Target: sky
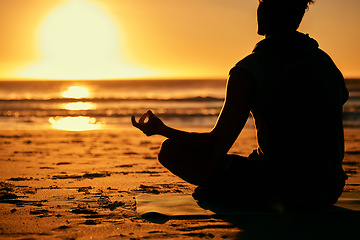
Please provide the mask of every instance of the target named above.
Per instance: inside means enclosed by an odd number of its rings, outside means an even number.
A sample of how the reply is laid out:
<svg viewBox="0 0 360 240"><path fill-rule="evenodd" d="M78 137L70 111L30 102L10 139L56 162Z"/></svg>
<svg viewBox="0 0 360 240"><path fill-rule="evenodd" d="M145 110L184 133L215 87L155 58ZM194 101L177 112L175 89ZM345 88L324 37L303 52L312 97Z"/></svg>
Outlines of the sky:
<svg viewBox="0 0 360 240"><path fill-rule="evenodd" d="M259 0L99 0L0 0L0 79L109 79L132 78L213 78L218 79L226 78L230 69L240 60L251 52L255 44L264 38L256 34L256 10ZM346 78L360 78L360 33L359 29L360 19L360 0L317 0L306 13L300 29L301 32L307 33L318 41L321 48L329 54Z"/></svg>

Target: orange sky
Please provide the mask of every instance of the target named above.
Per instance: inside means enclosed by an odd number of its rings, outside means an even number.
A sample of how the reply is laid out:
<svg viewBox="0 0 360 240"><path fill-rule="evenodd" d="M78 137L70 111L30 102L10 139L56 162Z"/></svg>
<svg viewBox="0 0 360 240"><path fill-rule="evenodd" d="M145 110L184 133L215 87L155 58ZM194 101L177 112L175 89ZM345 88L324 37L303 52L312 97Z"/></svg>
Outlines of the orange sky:
<svg viewBox="0 0 360 240"><path fill-rule="evenodd" d="M21 78L129 78L153 77L174 78L226 78L229 70L235 63L251 52L255 44L263 38L256 34L256 16L257 0L186 0L182 1L176 0L40 0L0 0L0 7L0 53L0 79ZM309 34L319 42L321 48L329 53L345 77L360 78L360 32L358 28L360 21L360 0L317 0L306 14L300 30Z"/></svg>

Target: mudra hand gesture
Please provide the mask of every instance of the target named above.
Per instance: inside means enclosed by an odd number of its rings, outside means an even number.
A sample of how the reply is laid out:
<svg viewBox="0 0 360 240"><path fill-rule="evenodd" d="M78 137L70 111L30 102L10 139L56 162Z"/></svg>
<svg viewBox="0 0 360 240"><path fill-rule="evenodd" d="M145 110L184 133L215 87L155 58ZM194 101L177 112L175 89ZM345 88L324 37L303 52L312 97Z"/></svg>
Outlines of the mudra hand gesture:
<svg viewBox="0 0 360 240"><path fill-rule="evenodd" d="M142 132L148 136L159 134L161 135L166 126L165 125L162 121L149 110L141 116L138 122L136 121L135 116L131 116L132 125L137 128L141 130Z"/></svg>

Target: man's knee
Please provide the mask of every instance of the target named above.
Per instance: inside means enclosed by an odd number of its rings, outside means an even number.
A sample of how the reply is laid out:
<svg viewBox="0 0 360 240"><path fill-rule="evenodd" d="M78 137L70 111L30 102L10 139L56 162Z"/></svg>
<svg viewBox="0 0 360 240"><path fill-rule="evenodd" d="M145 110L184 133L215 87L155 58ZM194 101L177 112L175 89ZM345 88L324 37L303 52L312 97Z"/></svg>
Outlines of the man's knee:
<svg viewBox="0 0 360 240"><path fill-rule="evenodd" d="M164 165L170 161L174 156L175 143L169 139L166 139L162 144L158 155L158 159L161 164Z"/></svg>

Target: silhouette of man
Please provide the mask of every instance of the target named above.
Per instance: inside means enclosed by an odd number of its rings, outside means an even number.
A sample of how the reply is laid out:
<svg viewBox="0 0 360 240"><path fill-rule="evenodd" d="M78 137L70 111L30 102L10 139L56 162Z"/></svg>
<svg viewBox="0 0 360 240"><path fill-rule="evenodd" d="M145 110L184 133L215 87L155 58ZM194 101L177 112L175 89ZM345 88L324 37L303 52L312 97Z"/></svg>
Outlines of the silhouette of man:
<svg viewBox="0 0 360 240"><path fill-rule="evenodd" d="M252 203L263 204L275 203L287 208L315 208L331 206L335 203L342 193L347 177L342 168L344 153L344 140L342 120L342 107L348 98L348 93L341 73L327 54L319 49L317 41L297 31L305 12L313 0L260 0L257 11L258 27L258 34L266 37L255 46L252 53L236 64L230 71L227 86L226 99L213 131L206 133L191 133L177 130L167 126L150 111L144 114L138 122L132 117L132 124L148 135L160 134L168 138L162 145L159 155L160 163L182 179L199 186L194 193L195 198L219 201L224 200L230 204L239 205ZM246 123L250 112L256 124L258 147L247 157L227 154ZM143 121L148 116L148 122Z"/></svg>

